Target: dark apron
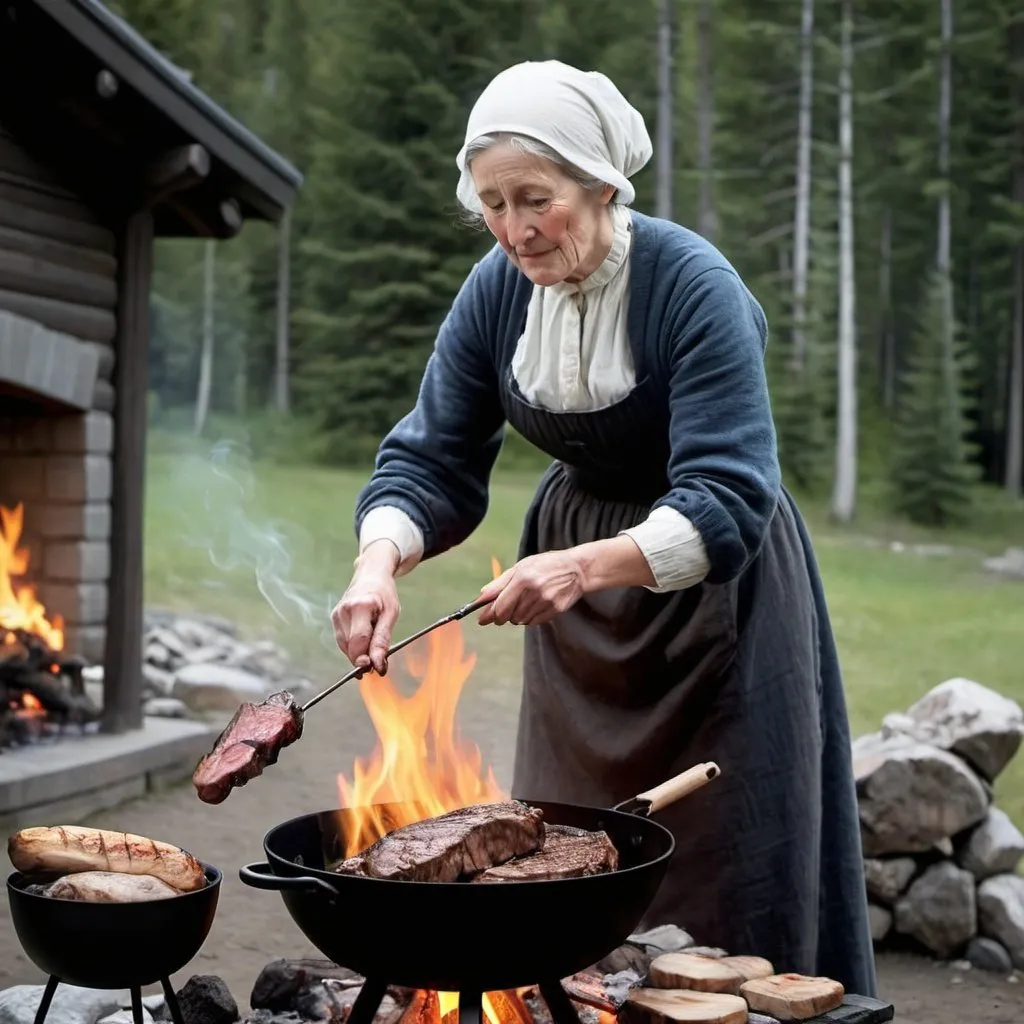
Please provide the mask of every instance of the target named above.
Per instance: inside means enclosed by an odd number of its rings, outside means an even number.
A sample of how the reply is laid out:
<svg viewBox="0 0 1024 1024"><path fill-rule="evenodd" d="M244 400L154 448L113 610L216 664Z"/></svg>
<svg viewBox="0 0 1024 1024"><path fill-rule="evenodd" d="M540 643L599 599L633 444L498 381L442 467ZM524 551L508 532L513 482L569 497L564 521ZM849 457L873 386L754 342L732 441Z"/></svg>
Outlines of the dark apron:
<svg viewBox="0 0 1024 1024"><path fill-rule="evenodd" d="M699 943L769 958L777 970L831 976L856 993L873 996L876 990L845 704L816 566L798 511L784 490L761 552L737 581L657 594L640 587L610 589L587 596L552 622L525 629L524 678L513 785L515 797L609 807L705 760L716 760L724 773L715 782L657 815L678 840L668 874L642 925L678 924ZM519 557L607 538L646 519L653 502L668 490L668 405L648 376L621 402L592 413L551 413L525 400L509 371L502 391L506 417L517 431L556 460L545 474L526 516Z"/></svg>

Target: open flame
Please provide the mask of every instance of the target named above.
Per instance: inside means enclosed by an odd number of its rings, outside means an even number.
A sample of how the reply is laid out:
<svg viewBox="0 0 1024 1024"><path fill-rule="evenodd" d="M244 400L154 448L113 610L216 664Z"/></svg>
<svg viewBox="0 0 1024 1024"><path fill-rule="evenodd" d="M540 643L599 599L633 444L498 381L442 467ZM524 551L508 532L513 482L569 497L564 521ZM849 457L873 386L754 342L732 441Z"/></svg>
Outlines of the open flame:
<svg viewBox="0 0 1024 1024"><path fill-rule="evenodd" d="M29 557L27 549L19 547L24 521L24 506L20 503L12 509L0 505L0 645L15 642L14 630L20 630L40 636L54 652L64 649L64 621L58 614L48 618L45 606L37 599L34 588L28 585L15 585L15 578L23 576L28 571Z"/></svg>

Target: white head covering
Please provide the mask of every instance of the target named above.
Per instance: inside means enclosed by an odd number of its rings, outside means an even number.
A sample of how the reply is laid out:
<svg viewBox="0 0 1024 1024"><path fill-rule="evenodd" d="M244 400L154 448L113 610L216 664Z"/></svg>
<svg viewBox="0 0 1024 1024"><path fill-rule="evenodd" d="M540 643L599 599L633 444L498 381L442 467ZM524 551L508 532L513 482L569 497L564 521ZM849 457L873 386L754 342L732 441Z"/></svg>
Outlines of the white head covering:
<svg viewBox="0 0 1024 1024"><path fill-rule="evenodd" d="M557 60L519 63L499 73L484 90L473 107L468 120L464 144L456 160L461 175L457 190L458 200L468 209L478 213L481 207L465 158L468 146L480 136L501 131L527 136L546 144L568 162L618 189L617 201L627 205L635 199L635 190L628 180L651 159L653 148L642 115L629 103L610 79L600 72L583 72Z"/></svg>

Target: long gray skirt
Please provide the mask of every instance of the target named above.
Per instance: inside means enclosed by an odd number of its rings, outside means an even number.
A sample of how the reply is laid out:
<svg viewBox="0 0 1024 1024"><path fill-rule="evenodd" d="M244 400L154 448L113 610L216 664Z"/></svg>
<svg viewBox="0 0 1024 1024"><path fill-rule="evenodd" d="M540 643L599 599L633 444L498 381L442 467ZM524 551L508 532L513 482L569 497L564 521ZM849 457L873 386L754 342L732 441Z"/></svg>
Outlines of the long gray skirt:
<svg viewBox="0 0 1024 1024"><path fill-rule="evenodd" d="M513 788L516 797L609 807L706 760L718 762L722 776L657 816L677 839L677 853L643 925L674 923L688 930L698 943L769 958L777 970L830 976L853 992L874 997L876 986L850 750L850 736L839 668L818 572L804 525L790 496L784 492L760 554L739 580L660 595L636 586L591 594L550 623L525 629L524 679ZM520 556L610 537L647 517L650 505L600 500L576 486L564 466L556 462L545 476L529 511Z"/></svg>

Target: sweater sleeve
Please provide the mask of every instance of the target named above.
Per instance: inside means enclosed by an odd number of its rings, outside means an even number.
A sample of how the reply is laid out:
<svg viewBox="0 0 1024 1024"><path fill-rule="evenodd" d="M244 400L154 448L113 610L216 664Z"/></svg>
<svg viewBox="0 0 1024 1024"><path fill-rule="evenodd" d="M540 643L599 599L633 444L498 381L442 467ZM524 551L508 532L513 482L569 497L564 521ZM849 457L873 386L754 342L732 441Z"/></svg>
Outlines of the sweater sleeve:
<svg viewBox="0 0 1024 1024"><path fill-rule="evenodd" d="M361 534L364 519L372 509L386 506L404 512L422 535L422 558L431 558L464 541L482 521L488 508L490 474L502 444L504 417L498 389L498 376L486 329L485 286L482 273L486 260L476 265L465 281L441 327L424 372L415 407L393 427L379 446L373 474L358 496L355 511L356 534Z"/></svg>
<svg viewBox="0 0 1024 1024"><path fill-rule="evenodd" d="M776 508L781 484L776 439L764 364L767 328L763 312L733 270L716 267L705 270L685 285L678 286L663 328L669 339L668 363L670 428L669 491L654 506L669 506L690 520L702 539L709 565L706 581L715 585L735 579L758 553Z"/></svg>

